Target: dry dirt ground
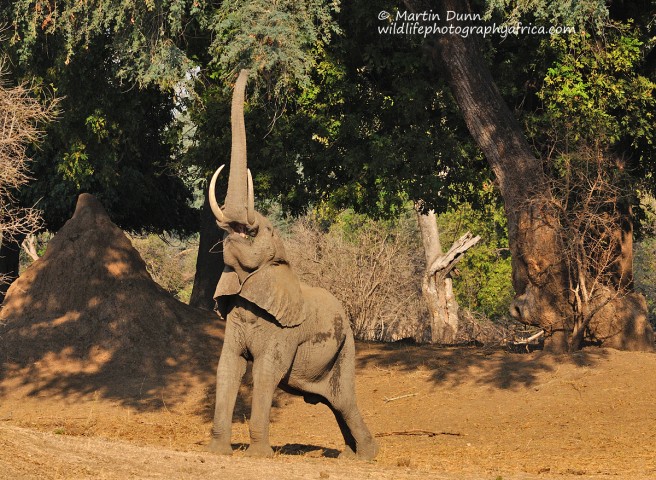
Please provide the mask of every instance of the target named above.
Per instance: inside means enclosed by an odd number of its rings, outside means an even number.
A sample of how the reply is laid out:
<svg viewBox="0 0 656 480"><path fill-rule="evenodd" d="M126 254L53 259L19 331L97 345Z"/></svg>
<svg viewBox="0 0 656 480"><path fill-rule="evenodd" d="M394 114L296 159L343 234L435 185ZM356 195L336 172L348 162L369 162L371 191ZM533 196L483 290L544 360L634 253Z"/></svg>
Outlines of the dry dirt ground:
<svg viewBox="0 0 656 480"><path fill-rule="evenodd" d="M178 375L171 379L94 377L93 388L74 388L71 383L44 385L29 380L29 366L22 375L6 375L0 384L0 478L306 478L483 479L656 478L656 420L654 416L656 354L590 350L570 356L550 356L539 352L519 354L496 350L358 344L358 400L367 422L380 441L380 455L374 463L335 459L342 446L336 423L326 406L305 404L302 399L279 392L272 416L271 437L277 453L273 459L247 459L241 450L247 442L248 388L244 388L238 402L232 442L238 450L233 457L218 457L203 452L209 436L214 387L210 376Z"/></svg>

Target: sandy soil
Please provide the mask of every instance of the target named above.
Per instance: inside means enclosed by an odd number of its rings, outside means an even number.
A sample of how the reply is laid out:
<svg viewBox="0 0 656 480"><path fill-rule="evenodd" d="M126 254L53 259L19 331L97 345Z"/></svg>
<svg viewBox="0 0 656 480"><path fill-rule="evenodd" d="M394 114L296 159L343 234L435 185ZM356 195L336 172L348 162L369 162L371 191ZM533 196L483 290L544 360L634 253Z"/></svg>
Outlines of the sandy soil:
<svg viewBox="0 0 656 480"><path fill-rule="evenodd" d="M280 392L276 398L271 433L277 453L274 459L248 459L241 450L247 443L248 387L241 390L232 440L238 450L233 457L218 457L203 452L208 441L214 389L209 375L174 375L169 378L112 378L110 373L79 389L72 383L45 385L26 380L30 371L7 373L0 384L0 478L200 478L209 475L219 478L412 478L477 479L656 478L656 423L654 413L656 354L618 352L613 350L590 350L571 356L549 356L538 352L522 354L477 349L358 345L358 400L371 430L377 435L381 448L376 462L344 461L334 458L342 448L338 426L326 406L305 404L302 399Z"/></svg>

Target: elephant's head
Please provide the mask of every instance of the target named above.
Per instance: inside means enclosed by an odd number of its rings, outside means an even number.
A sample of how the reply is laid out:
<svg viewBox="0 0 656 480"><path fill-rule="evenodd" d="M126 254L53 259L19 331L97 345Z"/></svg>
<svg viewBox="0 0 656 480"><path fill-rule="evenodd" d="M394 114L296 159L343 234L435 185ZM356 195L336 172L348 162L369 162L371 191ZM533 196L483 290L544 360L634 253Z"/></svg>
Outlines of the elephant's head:
<svg viewBox="0 0 656 480"><path fill-rule="evenodd" d="M217 178L225 166L219 167L212 177L209 188L209 203L218 225L224 231L223 254L226 267L220 279L215 297L238 294L271 313L284 326L294 325L300 315L301 302L300 283L289 267L282 242L270 221L254 210L254 196L252 176L247 166L245 125L243 111L244 97L248 74L248 70L241 70L233 94L231 115L232 135L231 161L228 182L228 189L223 207L217 202L215 191Z"/></svg>

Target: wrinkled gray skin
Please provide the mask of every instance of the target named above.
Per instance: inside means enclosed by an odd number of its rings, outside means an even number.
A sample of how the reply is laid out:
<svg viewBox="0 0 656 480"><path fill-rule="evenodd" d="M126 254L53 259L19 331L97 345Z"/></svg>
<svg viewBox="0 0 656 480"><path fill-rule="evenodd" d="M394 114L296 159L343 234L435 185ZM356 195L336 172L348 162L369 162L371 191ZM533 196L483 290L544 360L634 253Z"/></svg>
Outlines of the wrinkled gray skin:
<svg viewBox="0 0 656 480"><path fill-rule="evenodd" d="M226 319L225 337L217 371L216 404L210 451L221 454L232 454L231 431L233 411L239 387L249 361L253 362L253 389L250 425L250 445L245 454L253 456L271 456L273 452L269 442L269 424L273 395L277 386L291 393L302 395L308 403L324 403L333 411L347 446L341 455L370 459L376 456L378 448L357 407L355 394L354 341L349 322L339 301L326 290L302 284L289 266L282 243L269 220L253 210L251 174L246 172L245 130L243 124L243 96L248 72L242 71L235 87L232 110L233 145L228 190L224 207L219 207L214 196L216 173L210 186L210 202L220 228L224 230L224 259L226 267L217 286L216 298L219 311Z"/></svg>

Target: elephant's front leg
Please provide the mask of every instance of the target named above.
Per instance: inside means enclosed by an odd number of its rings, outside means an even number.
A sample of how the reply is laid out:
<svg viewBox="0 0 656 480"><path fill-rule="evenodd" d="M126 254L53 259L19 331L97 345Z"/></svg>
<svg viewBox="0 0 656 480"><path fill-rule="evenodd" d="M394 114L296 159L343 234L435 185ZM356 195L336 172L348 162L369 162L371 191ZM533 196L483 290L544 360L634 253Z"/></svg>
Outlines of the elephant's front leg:
<svg viewBox="0 0 656 480"><path fill-rule="evenodd" d="M291 346L284 344L288 342L276 342L269 347L264 355L254 359L253 368L253 395L251 416L249 425L250 431L250 445L246 452L247 456L272 456L273 452L269 440L269 432L270 414L274 393L280 381L290 368L295 352L295 345Z"/></svg>
<svg viewBox="0 0 656 480"><path fill-rule="evenodd" d="M208 450L214 453L226 455L232 454L231 439L232 416L238 392L247 364L246 360L227 340L221 354L217 370L216 401L212 437Z"/></svg>

